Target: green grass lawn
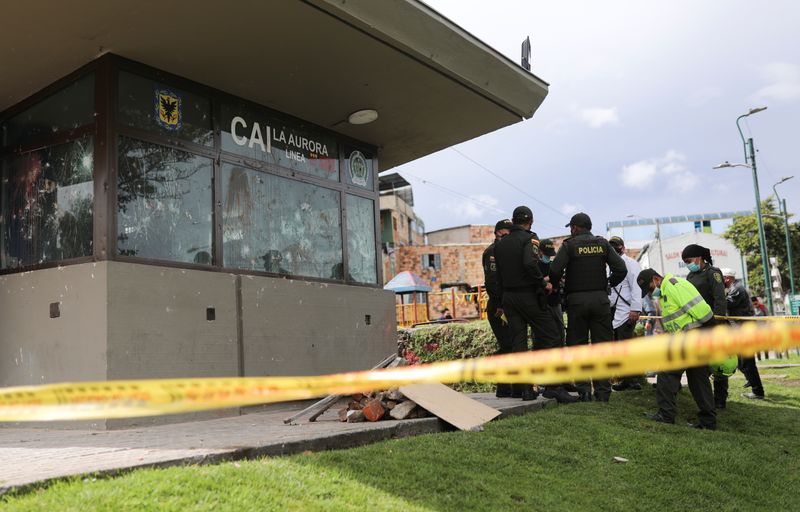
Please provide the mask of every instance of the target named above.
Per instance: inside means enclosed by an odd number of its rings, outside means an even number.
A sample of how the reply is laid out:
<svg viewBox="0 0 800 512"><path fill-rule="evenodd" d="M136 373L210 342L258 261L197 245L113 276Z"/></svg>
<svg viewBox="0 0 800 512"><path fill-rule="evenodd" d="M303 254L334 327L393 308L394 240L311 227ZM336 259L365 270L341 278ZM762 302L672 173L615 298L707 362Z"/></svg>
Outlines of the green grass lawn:
<svg viewBox="0 0 800 512"><path fill-rule="evenodd" d="M440 511L513 510L706 511L800 510L800 368L765 370L762 374L788 375L782 379L764 379L768 400L756 402L741 398L743 379L732 379L729 407L718 414L719 430L714 432L693 430L685 422L695 419L695 408L687 389L681 392L677 425L657 424L642 417L642 411L655 410L653 390L613 394L611 404L589 403L555 407L527 416L491 422L482 433L452 432L384 442L355 449L205 466L133 471L121 477L104 479L72 479L0 501L2 510L215 510L255 511L270 510L435 510ZM626 457L628 463L613 463L614 456Z"/></svg>

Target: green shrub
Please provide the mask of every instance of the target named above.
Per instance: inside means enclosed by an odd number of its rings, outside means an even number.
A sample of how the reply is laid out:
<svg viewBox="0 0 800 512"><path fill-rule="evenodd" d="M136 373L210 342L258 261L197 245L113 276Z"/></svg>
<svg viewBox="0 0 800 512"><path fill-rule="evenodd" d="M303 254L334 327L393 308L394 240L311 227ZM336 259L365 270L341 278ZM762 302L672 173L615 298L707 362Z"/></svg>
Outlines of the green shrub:
<svg viewBox="0 0 800 512"><path fill-rule="evenodd" d="M399 351L408 362L412 364L427 363L480 357L494 355L497 351L497 343L487 321L476 321L468 323L450 323L439 325L425 326L413 329L401 330L399 334ZM451 385L456 390L467 392L489 392L494 390L493 385L473 382L464 382Z"/></svg>

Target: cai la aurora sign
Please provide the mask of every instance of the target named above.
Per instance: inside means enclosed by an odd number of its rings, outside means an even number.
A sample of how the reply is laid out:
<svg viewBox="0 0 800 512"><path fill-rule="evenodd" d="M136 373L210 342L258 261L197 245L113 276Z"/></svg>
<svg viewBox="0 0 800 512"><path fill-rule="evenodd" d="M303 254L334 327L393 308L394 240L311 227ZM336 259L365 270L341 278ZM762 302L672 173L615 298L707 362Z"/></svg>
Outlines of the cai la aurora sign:
<svg viewBox="0 0 800 512"><path fill-rule="evenodd" d="M334 148L329 148L327 143L284 128L276 128L264 123L255 122L249 123L241 116L234 116L231 121L230 129L231 137L235 144L252 149L258 148L265 153L271 153L274 146L284 151L287 158L304 163L309 159L331 158ZM338 159L338 154L333 156Z"/></svg>

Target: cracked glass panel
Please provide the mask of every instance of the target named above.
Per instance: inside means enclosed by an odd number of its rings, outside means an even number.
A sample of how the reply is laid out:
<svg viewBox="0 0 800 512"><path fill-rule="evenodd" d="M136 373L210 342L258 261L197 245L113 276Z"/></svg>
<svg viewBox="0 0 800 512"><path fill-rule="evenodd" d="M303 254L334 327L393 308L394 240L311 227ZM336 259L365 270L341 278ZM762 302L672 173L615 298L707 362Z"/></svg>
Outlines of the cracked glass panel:
<svg viewBox="0 0 800 512"><path fill-rule="evenodd" d="M338 146L335 138L311 126L298 121L288 120L262 109L256 109L242 105L223 103L221 107L221 144L223 150L248 158L287 168L333 181L339 181L339 161Z"/></svg>
<svg viewBox="0 0 800 512"><path fill-rule="evenodd" d="M225 267L271 272L277 274L334 279L342 279L342 242L339 192L310 184L299 182L230 164L224 163L221 168L223 203L223 250Z"/></svg>
<svg viewBox="0 0 800 512"><path fill-rule="evenodd" d="M93 140L90 136L67 143L4 158L0 164L2 168L2 238L0 252L0 265L3 269L16 268L91 255L93 236Z"/></svg>
<svg viewBox="0 0 800 512"><path fill-rule="evenodd" d="M37 140L41 140L56 134L74 129L94 122L94 75L90 74L81 78L17 115L3 122L0 128L2 146L17 146Z"/></svg>
<svg viewBox="0 0 800 512"><path fill-rule="evenodd" d="M182 151L120 136L118 146L117 233L118 251L119 255L210 265L212 261L212 228L213 224L212 187L213 168L211 160Z"/></svg>
<svg viewBox="0 0 800 512"><path fill-rule="evenodd" d="M118 119L120 123L131 127L149 131L167 137L174 137L201 145L213 146L211 106L208 98L153 81L127 72L119 72L119 108Z"/></svg>
<svg viewBox="0 0 800 512"><path fill-rule="evenodd" d="M362 283L377 283L377 278L375 230L375 217L374 204L372 200L348 194L346 201L347 237L348 245L348 279Z"/></svg>

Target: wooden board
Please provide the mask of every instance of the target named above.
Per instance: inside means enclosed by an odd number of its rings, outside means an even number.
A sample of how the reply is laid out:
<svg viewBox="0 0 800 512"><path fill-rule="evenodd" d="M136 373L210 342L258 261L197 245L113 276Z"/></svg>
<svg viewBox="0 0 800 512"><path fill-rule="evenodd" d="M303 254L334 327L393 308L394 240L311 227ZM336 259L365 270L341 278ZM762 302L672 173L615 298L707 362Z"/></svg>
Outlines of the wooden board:
<svg viewBox="0 0 800 512"><path fill-rule="evenodd" d="M400 391L407 397L436 416L462 430L479 430L480 426L501 414L500 412L442 384L416 384L400 387Z"/></svg>

